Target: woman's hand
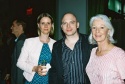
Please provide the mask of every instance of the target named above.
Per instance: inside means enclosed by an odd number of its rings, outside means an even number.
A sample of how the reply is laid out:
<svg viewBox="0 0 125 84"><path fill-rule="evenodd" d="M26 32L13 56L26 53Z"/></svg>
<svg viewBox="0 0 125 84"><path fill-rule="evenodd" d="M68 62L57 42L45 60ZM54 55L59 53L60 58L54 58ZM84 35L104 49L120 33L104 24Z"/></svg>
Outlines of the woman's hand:
<svg viewBox="0 0 125 84"><path fill-rule="evenodd" d="M47 71L46 66L40 66L42 65L38 66L38 70L37 73L42 76L45 76L47 74L48 70Z"/></svg>
<svg viewBox="0 0 125 84"><path fill-rule="evenodd" d="M40 76L45 76L47 74L48 70L47 71L46 66L42 66L40 65L38 66L34 66L33 71L37 72Z"/></svg>

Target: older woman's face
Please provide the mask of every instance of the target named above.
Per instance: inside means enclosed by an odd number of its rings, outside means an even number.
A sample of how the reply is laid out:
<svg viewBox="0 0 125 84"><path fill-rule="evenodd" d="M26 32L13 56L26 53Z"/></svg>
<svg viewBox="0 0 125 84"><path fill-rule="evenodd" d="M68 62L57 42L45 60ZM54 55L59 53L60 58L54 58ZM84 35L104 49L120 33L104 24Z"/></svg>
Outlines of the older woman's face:
<svg viewBox="0 0 125 84"><path fill-rule="evenodd" d="M93 38L98 42L96 43L101 42L108 41L108 34L109 30L110 29L106 28L104 21L101 19L96 19L93 21L92 28L92 32Z"/></svg>

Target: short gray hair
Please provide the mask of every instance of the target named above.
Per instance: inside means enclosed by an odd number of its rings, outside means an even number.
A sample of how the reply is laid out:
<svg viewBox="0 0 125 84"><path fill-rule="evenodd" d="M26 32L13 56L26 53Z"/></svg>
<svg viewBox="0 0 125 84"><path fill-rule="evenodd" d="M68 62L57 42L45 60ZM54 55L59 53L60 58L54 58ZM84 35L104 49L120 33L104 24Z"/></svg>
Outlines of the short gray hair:
<svg viewBox="0 0 125 84"><path fill-rule="evenodd" d="M97 14L96 16L91 17L90 22L89 24L92 29L92 25L94 21L94 20L98 19L102 19L103 20L106 27L110 30L109 36L109 40L111 43L115 43L117 42L113 39L114 29L109 18L105 15L101 14ZM90 44L97 44L97 43L94 39L92 35L92 30L89 36L89 40Z"/></svg>

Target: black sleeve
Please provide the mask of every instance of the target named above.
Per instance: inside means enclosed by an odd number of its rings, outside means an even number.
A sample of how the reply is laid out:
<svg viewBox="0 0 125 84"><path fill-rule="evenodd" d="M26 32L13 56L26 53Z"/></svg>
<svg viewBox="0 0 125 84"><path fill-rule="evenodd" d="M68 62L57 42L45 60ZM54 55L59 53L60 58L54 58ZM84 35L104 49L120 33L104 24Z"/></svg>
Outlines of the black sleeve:
<svg viewBox="0 0 125 84"><path fill-rule="evenodd" d="M51 67L49 71L49 84L57 84L57 79L56 66L56 55L57 53L55 51L56 47L53 45L54 46L52 50L52 58L50 63Z"/></svg>

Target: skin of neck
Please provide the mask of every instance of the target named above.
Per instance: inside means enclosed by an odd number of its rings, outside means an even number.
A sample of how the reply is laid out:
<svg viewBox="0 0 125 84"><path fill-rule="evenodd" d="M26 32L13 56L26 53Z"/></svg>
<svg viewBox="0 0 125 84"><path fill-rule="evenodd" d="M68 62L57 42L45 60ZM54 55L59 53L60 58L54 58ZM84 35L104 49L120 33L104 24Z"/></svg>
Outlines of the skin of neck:
<svg viewBox="0 0 125 84"><path fill-rule="evenodd" d="M78 33L74 33L76 34L70 36L66 36L66 41L70 42L71 43L76 43L78 41L79 37Z"/></svg>
<svg viewBox="0 0 125 84"><path fill-rule="evenodd" d="M49 34L45 34L47 35L41 33L40 37L39 35L40 41L47 42L49 41Z"/></svg>
<svg viewBox="0 0 125 84"><path fill-rule="evenodd" d="M111 46L113 45L108 41L103 41L105 42L100 42L96 43L98 44L98 51L101 51L106 50Z"/></svg>

